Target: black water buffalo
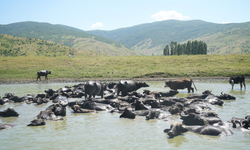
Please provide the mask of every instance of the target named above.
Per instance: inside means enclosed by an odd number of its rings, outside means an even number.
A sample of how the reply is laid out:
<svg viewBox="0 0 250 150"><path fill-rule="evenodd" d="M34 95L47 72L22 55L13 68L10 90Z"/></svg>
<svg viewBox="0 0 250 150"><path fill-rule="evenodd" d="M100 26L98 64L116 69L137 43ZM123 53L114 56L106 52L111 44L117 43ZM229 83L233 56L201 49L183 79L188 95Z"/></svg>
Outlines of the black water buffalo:
<svg viewBox="0 0 250 150"><path fill-rule="evenodd" d="M241 90L242 88L242 84L243 84L245 89L246 89L245 80L244 76L238 76L234 77L230 77L229 82L232 86L232 90L235 83L236 84L240 83Z"/></svg>
<svg viewBox="0 0 250 150"><path fill-rule="evenodd" d="M118 90L117 95L118 96L121 91L123 96L124 96L129 92L136 91L142 87L149 87L149 85L147 83L143 82L136 82L132 80L121 80L117 85Z"/></svg>
<svg viewBox="0 0 250 150"><path fill-rule="evenodd" d="M239 124L239 128L241 128L249 130L250 124L250 115L246 115L245 118L241 118L231 117L233 118L228 121L228 122L233 124L232 128L233 126L233 128L237 128L236 122L237 123Z"/></svg>
<svg viewBox="0 0 250 150"><path fill-rule="evenodd" d="M13 107L10 107L5 110L3 111L0 111L0 116L7 117L11 117L15 116L15 117L20 115L15 111Z"/></svg>
<svg viewBox="0 0 250 150"><path fill-rule="evenodd" d="M120 115L120 118L124 118L135 119L135 115L136 116L134 112L133 113L132 109L128 108L125 108L124 112Z"/></svg>
<svg viewBox="0 0 250 150"><path fill-rule="evenodd" d="M37 116L37 119L51 120L55 121L59 120L63 120L62 116L66 116L66 106L64 106L58 103L54 103L56 104L53 104L46 108L45 111L41 111Z"/></svg>
<svg viewBox="0 0 250 150"><path fill-rule="evenodd" d="M187 126L183 125L179 122L175 122L171 124L170 129L165 129L164 132L168 134L170 138L172 138L176 136L181 135L183 133L188 131L200 134L207 135L216 136L220 136L220 137L233 135L233 132L230 130L229 129L218 126L213 126L207 125L209 126Z"/></svg>
<svg viewBox="0 0 250 150"><path fill-rule="evenodd" d="M46 125L46 121L43 119L35 119L33 120L32 120L30 124L26 125L29 126L39 126Z"/></svg>
<svg viewBox="0 0 250 150"><path fill-rule="evenodd" d="M203 112L201 115L193 113L189 113L188 115L184 115L180 114L181 118L179 118L183 120L182 124L183 123L185 125L202 125L200 126L207 125L217 125L215 124L220 125L224 125L224 123L218 116L218 115L212 112Z"/></svg>
<svg viewBox="0 0 250 150"><path fill-rule="evenodd" d="M194 89L190 86L192 86L192 82L193 83L196 90L197 92L197 90L194 83L192 79L179 79L181 80L176 80L172 81L168 80L170 81L165 81L165 86L163 87L169 87L169 88L177 91L179 89L183 89L188 88L188 92L189 94L191 89L193 93L194 91Z"/></svg>
<svg viewBox="0 0 250 150"><path fill-rule="evenodd" d="M113 109L114 109L110 104L106 104L98 102L96 102L92 99L89 99L80 104L77 104L81 107L80 108L93 110L100 111L109 111Z"/></svg>
<svg viewBox="0 0 250 150"><path fill-rule="evenodd" d="M105 89L106 91L106 85L98 81L89 81L84 85L85 91L85 98L86 100L88 94L90 99L93 95L94 99L96 94L97 95L101 96L101 98L103 98L104 92Z"/></svg>
<svg viewBox="0 0 250 150"><path fill-rule="evenodd" d="M167 121L172 121L174 120L171 114L167 112L160 109L150 109L148 114L146 116L146 120L155 119L157 119Z"/></svg>
<svg viewBox="0 0 250 150"><path fill-rule="evenodd" d="M47 75L52 73L50 72L52 71L45 70L41 70L37 72L37 81L39 78L41 82L41 76L45 76L45 81L47 79L48 81L48 79Z"/></svg>

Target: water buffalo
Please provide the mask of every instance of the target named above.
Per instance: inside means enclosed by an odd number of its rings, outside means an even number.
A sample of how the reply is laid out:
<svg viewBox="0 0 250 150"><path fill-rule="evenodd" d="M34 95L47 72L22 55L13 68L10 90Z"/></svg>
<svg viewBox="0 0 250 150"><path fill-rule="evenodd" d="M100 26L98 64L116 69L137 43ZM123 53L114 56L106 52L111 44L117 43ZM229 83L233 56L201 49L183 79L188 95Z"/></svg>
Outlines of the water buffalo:
<svg viewBox="0 0 250 150"><path fill-rule="evenodd" d="M209 126L211 125L205 126L187 126L183 125L179 122L175 122L171 124L170 129L165 129L164 132L168 134L170 138L172 138L176 136L181 135L183 133L188 131L196 133L205 135L220 136L220 137L233 135L233 132L230 130L229 129L218 126Z"/></svg>
<svg viewBox="0 0 250 150"><path fill-rule="evenodd" d="M46 108L45 111L41 111L37 116L37 119L51 120L55 121L59 120L63 120L62 116L66 116L66 106L64 106L58 103L54 103L56 104L53 104Z"/></svg>
<svg viewBox="0 0 250 150"><path fill-rule="evenodd" d="M103 98L104 92L105 89L106 91L106 85L98 81L89 81L84 85L85 91L85 98L86 100L88 94L90 99L93 95L94 99L96 94L97 95L101 96L101 98Z"/></svg>
<svg viewBox="0 0 250 150"><path fill-rule="evenodd" d="M10 107L5 110L3 111L0 111L0 116L6 117L10 117L15 116L15 117L20 115L15 111L13 107Z"/></svg>
<svg viewBox="0 0 250 150"><path fill-rule="evenodd" d="M135 115L136 116L134 112L133 113L132 109L128 108L126 108L122 114L121 113L120 118L124 118L135 119Z"/></svg>
<svg viewBox="0 0 250 150"><path fill-rule="evenodd" d="M244 76L238 76L234 77L230 77L229 82L232 86L232 90L235 83L236 84L240 83L241 90L242 88L242 84L243 84L245 89L246 89L245 80Z"/></svg>
<svg viewBox="0 0 250 150"><path fill-rule="evenodd" d="M39 126L46 125L46 121L43 119L35 119L33 120L32 120L30 124L26 125L29 126Z"/></svg>
<svg viewBox="0 0 250 150"><path fill-rule="evenodd" d="M171 114L167 112L160 109L150 109L149 113L146 115L146 120L155 119L163 120L166 121L172 121L174 120Z"/></svg>
<svg viewBox="0 0 250 150"><path fill-rule="evenodd" d="M179 89L183 89L188 88L188 92L189 94L191 89L193 93L194 91L194 89L190 86L192 86L192 82L193 83L196 90L197 92L197 90L194 83L192 79L179 79L181 80L176 80L172 81L168 80L170 81L165 81L165 86L163 87L169 87L169 88L177 91Z"/></svg>
<svg viewBox="0 0 250 150"><path fill-rule="evenodd" d="M123 96L124 96L129 92L136 91L142 87L148 87L150 86L146 83L144 82L137 82L130 80L121 80L117 85L118 90L117 95L118 96L121 91Z"/></svg>
<svg viewBox="0 0 250 150"><path fill-rule="evenodd" d="M236 123L237 123L241 126L239 127L244 127L242 128L248 129L250 126L250 115L246 115L245 118L241 118L231 117L233 118L228 121L228 122L233 124L233 128L236 128Z"/></svg>
<svg viewBox="0 0 250 150"><path fill-rule="evenodd" d="M180 114L180 119L184 120L183 121L182 123L185 125L202 125L200 126L207 125L216 125L216 124L220 125L224 125L224 123L218 116L211 112L205 112L207 113L202 113L201 115L193 113L189 113L188 115L184 115Z"/></svg>
<svg viewBox="0 0 250 150"><path fill-rule="evenodd" d="M39 78L41 82L41 76L45 76L45 81L47 79L48 81L48 79L47 75L52 73L50 72L52 71L45 70L41 70L37 72L37 81Z"/></svg>
<svg viewBox="0 0 250 150"><path fill-rule="evenodd" d="M89 99L80 104L78 104L81 108L86 109L94 110L99 111L108 111L114 109L110 104L105 104L98 102L93 101L93 99Z"/></svg>

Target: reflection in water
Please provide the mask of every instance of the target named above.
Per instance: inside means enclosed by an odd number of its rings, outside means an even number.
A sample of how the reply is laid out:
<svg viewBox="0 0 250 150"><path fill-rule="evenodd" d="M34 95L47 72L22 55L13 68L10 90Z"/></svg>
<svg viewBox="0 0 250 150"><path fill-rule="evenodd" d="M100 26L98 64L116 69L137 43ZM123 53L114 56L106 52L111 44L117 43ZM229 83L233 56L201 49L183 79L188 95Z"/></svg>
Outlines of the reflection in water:
<svg viewBox="0 0 250 150"><path fill-rule="evenodd" d="M180 147L180 146L188 143L189 141L190 140L186 139L184 135L181 135L177 136L173 138L168 138L167 140L169 144L173 144L171 145L175 147Z"/></svg>
<svg viewBox="0 0 250 150"><path fill-rule="evenodd" d="M245 95L246 93L246 89L244 90L230 90L230 92L229 93L233 95Z"/></svg>

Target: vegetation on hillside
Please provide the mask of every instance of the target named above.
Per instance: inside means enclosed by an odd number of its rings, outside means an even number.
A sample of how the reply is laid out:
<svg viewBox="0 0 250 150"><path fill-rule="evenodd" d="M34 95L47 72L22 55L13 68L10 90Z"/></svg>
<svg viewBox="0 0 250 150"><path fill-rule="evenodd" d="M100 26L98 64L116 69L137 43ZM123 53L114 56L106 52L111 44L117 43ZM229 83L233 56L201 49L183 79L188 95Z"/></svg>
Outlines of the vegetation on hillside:
<svg viewBox="0 0 250 150"><path fill-rule="evenodd" d="M92 55L93 56L99 55L118 56L122 56L120 55L127 56L132 54L129 51L128 51L118 48L116 48L108 44L91 39L85 38L87 39L80 38L76 39L74 47L70 47L39 39L27 38L18 37L9 35L0 34L0 56L44 56L55 57L59 56L78 55L88 56ZM90 50L92 49L96 49L94 52ZM132 53L135 55L136 55L136 53Z"/></svg>
<svg viewBox="0 0 250 150"><path fill-rule="evenodd" d="M250 26L244 26L242 27L236 27L231 29L224 32L220 32L213 34L211 34L197 38L197 40L201 40L207 43L208 45L208 54L250 54Z"/></svg>
<svg viewBox="0 0 250 150"><path fill-rule="evenodd" d="M92 54L91 52L87 51L80 50L76 48L70 48L70 47L54 43L43 40L38 39L28 38L17 37L9 35L0 34L0 56L6 57L9 56L13 57L20 56L45 56L52 57L65 56L79 54L83 55L88 56Z"/></svg>
<svg viewBox="0 0 250 150"><path fill-rule="evenodd" d="M43 57L45 56L37 57L30 56L24 57L0 57L0 80L23 80L25 79L36 80L36 71L47 69L53 72L49 75L49 79L68 78L76 79L97 78L133 78L176 77L227 77L237 75L241 75L250 76L250 55L182 55L178 56L174 55L172 56L142 56L110 57L103 56L91 57L76 57L72 58L64 57Z"/></svg>
<svg viewBox="0 0 250 150"><path fill-rule="evenodd" d="M179 43L196 40L200 41L204 41L208 47L208 54L244 54L248 53L248 48L250 41L250 22L245 23L229 24L218 24L206 22L198 20L186 21L170 20L165 21L161 21L152 23L143 24L131 27L108 31L97 30L93 31L86 31L89 33L94 34L108 38L119 42L141 54L146 55L150 55L153 53L156 55L161 55L166 43L170 43L172 41L176 41Z"/></svg>
<svg viewBox="0 0 250 150"><path fill-rule="evenodd" d="M90 34L78 29L66 26L60 25L53 25L48 23L28 22L22 22L18 23L15 23L7 25L0 25L0 34L6 34L15 36L20 37L26 37L30 38L41 39L55 43L61 44L70 47L77 48L94 52L109 56L119 56L132 55L136 55L136 53L127 48L123 45L118 42L99 36Z"/></svg>
<svg viewBox="0 0 250 150"><path fill-rule="evenodd" d="M144 55L162 55L162 51L166 45L166 43L170 44L171 41L176 41L180 44L196 40L205 42L207 45L207 54L246 54L250 53L250 22L242 23L220 24L211 23L198 20L185 21L171 20L166 21L160 21L152 23L143 24L131 27L108 31L103 31L99 30L93 31L85 31L70 27L61 25L54 25L46 23L30 22L23 22L6 25L0 25L0 34L6 34L16 36L33 38L46 40L52 42L57 43L71 47L90 51L109 56L116 56L135 55L139 54Z"/></svg>

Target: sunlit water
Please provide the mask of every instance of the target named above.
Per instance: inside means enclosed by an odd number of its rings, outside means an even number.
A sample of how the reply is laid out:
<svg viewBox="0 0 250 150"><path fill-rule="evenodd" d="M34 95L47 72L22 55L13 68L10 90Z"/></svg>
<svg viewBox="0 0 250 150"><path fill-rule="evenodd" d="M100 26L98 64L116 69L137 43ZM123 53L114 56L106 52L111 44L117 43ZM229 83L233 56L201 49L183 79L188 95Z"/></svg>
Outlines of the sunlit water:
<svg viewBox="0 0 250 150"><path fill-rule="evenodd" d="M248 131L244 133L236 129L232 129L235 135L221 138L219 137L200 135L188 132L172 139L169 139L167 134L162 131L170 126L171 122L167 122L159 120L152 120L146 121L144 117L140 117L136 116L136 119L124 119L119 118L120 114L104 112L89 114L73 114L71 109L67 107L67 116L64 117L65 121L54 122L49 120L45 126L31 127L27 126L36 116L41 111L46 109L51 103L39 105L22 103L6 104L0 106L0 112L12 106L20 114L19 117L0 117L0 123L7 123L16 124L13 128L0 131L0 150L9 150L46 149L74 149L149 149L165 149L169 148L180 149L249 149L250 136ZM219 81L214 82L196 81L195 84L198 90L194 93L200 94L206 90L210 90L216 95L220 95L221 92L227 93L236 96L236 100L230 101L226 101L222 107L216 106L212 106L213 110L218 113L222 120L226 121L234 117L238 117L242 118L246 115L250 115L250 94L249 90L240 90L240 85L235 85L234 90L231 90L231 86L227 83ZM41 93L50 88L56 90L67 85L69 86L79 84L77 83L65 83L61 84L37 84L5 85L0 85L0 96L4 96L5 93L13 93L18 96L23 96L29 94ZM164 81L146 81L151 86L145 89L153 91L160 91L164 92L169 90L169 88L164 88ZM185 97L189 95L186 90L180 90L179 97ZM180 121L178 116L174 116L176 121ZM250 83L247 83L247 88L250 87ZM137 90L140 92L146 88ZM75 101L75 99L68 99L71 101Z"/></svg>

